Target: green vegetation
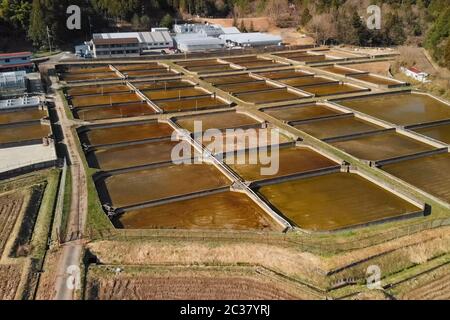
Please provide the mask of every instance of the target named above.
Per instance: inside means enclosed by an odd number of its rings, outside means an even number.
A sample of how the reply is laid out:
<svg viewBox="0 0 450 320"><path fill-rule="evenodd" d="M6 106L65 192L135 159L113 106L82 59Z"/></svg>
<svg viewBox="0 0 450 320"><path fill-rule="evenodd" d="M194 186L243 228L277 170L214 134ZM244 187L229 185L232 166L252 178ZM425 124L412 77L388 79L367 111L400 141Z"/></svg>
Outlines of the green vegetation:
<svg viewBox="0 0 450 320"><path fill-rule="evenodd" d="M366 27L367 9L361 2L346 0L182 0L175 1L171 0L93 0L88 2L80 0L0 0L0 50L11 46L11 38L29 40L36 48L47 49L51 44L53 48L64 45L67 41L76 42L87 40L92 32L106 27L115 28L128 23L136 30L147 30L151 26L171 27L176 19L182 20L185 14L211 17L234 17L233 25L239 27L243 31L247 31L245 25L238 25L237 21L248 16L263 15L272 18L278 27L299 27L312 35L321 44L337 44L341 43L365 46L386 46L406 44L425 46L440 65L450 67L450 43L449 38L450 22L450 10L447 0L409 0L405 1L383 0L370 1L382 8L381 16L382 30L371 30ZM62 14L69 5L77 5L81 7L82 30L68 30L65 26L68 15ZM249 30L254 30L252 25Z"/></svg>

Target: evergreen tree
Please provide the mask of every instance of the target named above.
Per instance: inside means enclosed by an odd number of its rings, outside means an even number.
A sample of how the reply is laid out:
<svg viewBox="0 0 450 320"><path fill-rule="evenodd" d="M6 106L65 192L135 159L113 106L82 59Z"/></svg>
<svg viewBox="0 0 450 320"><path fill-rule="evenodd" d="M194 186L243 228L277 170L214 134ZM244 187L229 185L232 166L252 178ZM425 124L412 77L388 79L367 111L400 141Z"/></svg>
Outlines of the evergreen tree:
<svg viewBox="0 0 450 320"><path fill-rule="evenodd" d="M42 7L40 0L33 0L31 13L30 20L30 24L28 32L28 36L32 41L34 46L39 47L46 43L47 38L46 27L44 20L44 17Z"/></svg>

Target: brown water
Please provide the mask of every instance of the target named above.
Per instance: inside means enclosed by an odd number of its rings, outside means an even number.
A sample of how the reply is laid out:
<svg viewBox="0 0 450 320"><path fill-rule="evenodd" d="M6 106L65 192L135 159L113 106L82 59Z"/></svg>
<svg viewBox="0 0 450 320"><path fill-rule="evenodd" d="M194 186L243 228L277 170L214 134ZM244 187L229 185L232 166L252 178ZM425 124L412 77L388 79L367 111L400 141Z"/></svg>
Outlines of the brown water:
<svg viewBox="0 0 450 320"><path fill-rule="evenodd" d="M132 78L145 77L150 77L167 76L171 76L175 74L175 71L170 71L166 69L157 69L153 70L143 70L131 71L123 72L127 75Z"/></svg>
<svg viewBox="0 0 450 320"><path fill-rule="evenodd" d="M222 139L222 145L219 144L220 150L216 150L216 146L219 142L216 142L216 136L211 134L206 134L202 135L202 142L206 149L215 154L226 152L233 152L237 150L242 150L252 148L263 147L275 144L281 144L289 142L293 140L273 129L252 128L244 129L239 128L231 132L225 132L217 139Z"/></svg>
<svg viewBox="0 0 450 320"><path fill-rule="evenodd" d="M241 113L231 112L221 112L219 113L191 116L187 117L183 117L177 120L176 119L176 123L185 129L191 132L194 132L194 121L202 121L202 131L209 129L221 129L232 128L249 125L256 125L260 123L257 120L251 117Z"/></svg>
<svg viewBox="0 0 450 320"><path fill-rule="evenodd" d="M64 74L61 78L65 81L80 81L84 80L89 81L101 80L112 79L118 79L119 77L116 73L111 71L112 72L98 73L92 73L72 74Z"/></svg>
<svg viewBox="0 0 450 320"><path fill-rule="evenodd" d="M400 94L386 95L375 97L368 97L364 98L339 101L338 103L342 105L392 123L399 125L409 125L447 119L450 119L450 106L443 103L430 97L425 95L405 93Z"/></svg>
<svg viewBox="0 0 450 320"><path fill-rule="evenodd" d="M217 72L226 71L238 70L234 68L227 64L219 64L221 65L207 66L189 67L188 70L192 72L195 72L204 74Z"/></svg>
<svg viewBox="0 0 450 320"><path fill-rule="evenodd" d="M294 55L286 57L289 59L300 62L318 62L328 60L325 55Z"/></svg>
<svg viewBox="0 0 450 320"><path fill-rule="evenodd" d="M280 230L280 227L263 210L244 194L236 192L222 192L216 194L208 195L195 198L133 211L127 212L119 217L115 224L119 227L127 229L158 229L162 228L171 229L217 229L240 230Z"/></svg>
<svg viewBox="0 0 450 320"><path fill-rule="evenodd" d="M133 83L135 87L136 87L141 90L155 90L166 89L175 88L190 87L193 85L190 83L185 81L177 80L157 80L159 81L145 82L139 82Z"/></svg>
<svg viewBox="0 0 450 320"><path fill-rule="evenodd" d="M230 181L217 169L213 165L201 164L193 164L189 165L173 165L153 168L139 171L129 172L108 177L104 182L106 187L105 191L99 183L100 193L108 191L113 207L123 207L174 196L178 196L200 191L204 191L223 187L230 185Z"/></svg>
<svg viewBox="0 0 450 320"><path fill-rule="evenodd" d="M420 209L391 193L355 174L343 173L334 173L325 175L291 181L262 187L259 192L266 199L292 221L301 228L314 231L330 231L390 218L401 216L410 213L419 211Z"/></svg>
<svg viewBox="0 0 450 320"><path fill-rule="evenodd" d="M287 66L284 64L277 63L267 60L259 60L257 61L245 62L239 63L239 65L248 69L271 68Z"/></svg>
<svg viewBox="0 0 450 320"><path fill-rule="evenodd" d="M250 62L257 61L260 59L255 55L248 55L250 56L232 57L226 57L222 59L225 60L225 61L237 64L245 62Z"/></svg>
<svg viewBox="0 0 450 320"><path fill-rule="evenodd" d="M237 83L255 81L255 78L251 77L247 74L242 74L238 75L227 76L215 77L207 77L203 78L203 80L210 83L214 85L226 84Z"/></svg>
<svg viewBox="0 0 450 320"><path fill-rule="evenodd" d="M343 68L336 66L328 66L326 67L322 67L318 68L318 69L329 72L341 75L347 75L345 74L355 73L355 71L353 71Z"/></svg>
<svg viewBox="0 0 450 320"><path fill-rule="evenodd" d="M269 103L282 101L295 100L304 98L306 96L299 94L301 93L295 94L290 92L286 89L281 89L274 91L261 91L254 93L248 93L236 94L237 97L243 101L258 104L265 103Z"/></svg>
<svg viewBox="0 0 450 320"><path fill-rule="evenodd" d="M206 66L222 64L216 59L205 59L203 60L193 60L181 61L177 61L175 62L176 64L181 66L190 68L191 67L202 66Z"/></svg>
<svg viewBox="0 0 450 320"><path fill-rule="evenodd" d="M142 91L149 99L153 100L176 99L180 98L200 96L209 95L206 91L201 89L192 87L186 88L178 88L174 89L164 90L154 91L156 90L148 91Z"/></svg>
<svg viewBox="0 0 450 320"><path fill-rule="evenodd" d="M133 103L129 104L110 106L102 106L90 108L75 109L75 113L77 118L83 120L89 121L105 119L123 118L141 116L147 115L151 115L156 113L156 111L146 103Z"/></svg>
<svg viewBox="0 0 450 320"><path fill-rule="evenodd" d="M378 85L383 85L387 86L392 85L397 85L400 83L399 82L391 80L387 78L374 76L375 75L366 74L363 74L359 75L353 75L349 77L357 79L359 80L369 82Z"/></svg>
<svg viewBox="0 0 450 320"><path fill-rule="evenodd" d="M156 63L146 63L144 64L140 64L120 65L115 65L115 68L120 71L123 72L130 71L143 70L162 69L166 69L166 68Z"/></svg>
<svg viewBox="0 0 450 320"><path fill-rule="evenodd" d="M367 91L367 89L363 89L358 87L346 84L326 84L322 85L307 87L302 87L302 90L309 92L312 94L314 94L319 97L322 96L342 94Z"/></svg>
<svg viewBox="0 0 450 320"><path fill-rule="evenodd" d="M450 175L447 173L450 172L450 153L445 153L416 159L403 161L396 163L383 166L382 169L395 176L447 202L450 203Z"/></svg>
<svg viewBox="0 0 450 320"><path fill-rule="evenodd" d="M286 70L284 71L274 71L257 73L257 74L267 78L275 80L279 79L294 78L304 76L311 76L311 74L305 72L292 70Z"/></svg>
<svg viewBox="0 0 450 320"><path fill-rule="evenodd" d="M323 117L337 115L342 113L334 110L323 105L317 105L313 104L311 105L304 105L292 106L285 108L269 108L264 110L264 112L274 117L284 121L288 121L305 120Z"/></svg>
<svg viewBox="0 0 450 320"><path fill-rule="evenodd" d="M258 156L258 151L249 152L249 151L239 154L235 157L230 157L225 159L227 164L242 177L245 181L254 181L289 175L297 173L302 173L338 165L337 163L308 148L290 147L278 149L278 155L272 151L263 154L273 158L270 164L262 163L260 158ZM268 175L266 174L262 175L261 168L267 168L271 167L275 169L277 166L273 164L278 160L278 170L273 174Z"/></svg>
<svg viewBox="0 0 450 320"><path fill-rule="evenodd" d="M301 87L311 85L323 84L332 83L338 83L338 82L334 80L316 76L314 76L309 77L303 77L280 80L279 81L285 84L296 87Z"/></svg>
<svg viewBox="0 0 450 320"><path fill-rule="evenodd" d="M439 125L429 127L414 129L413 131L443 142L449 144L450 144L450 123Z"/></svg>
<svg viewBox="0 0 450 320"><path fill-rule="evenodd" d="M6 111L8 112L1 111L0 114L0 125L7 124L30 121L39 120L47 116L47 111L43 110L39 110L38 108L26 108L26 109L18 111Z"/></svg>
<svg viewBox="0 0 450 320"><path fill-rule="evenodd" d="M187 99L176 100L168 101L163 101L157 102L157 105L166 112L177 112L195 110L200 110L227 107L230 105L218 99L211 97L199 97L201 98Z"/></svg>
<svg viewBox="0 0 450 320"><path fill-rule="evenodd" d="M136 141L171 136L173 130L171 126L165 123L157 123L149 123L129 125L96 129L91 129L81 135L82 141L88 142L92 145L114 144L116 143Z"/></svg>
<svg viewBox="0 0 450 320"><path fill-rule="evenodd" d="M330 143L334 146L360 159L376 161L414 154L425 151L433 150L435 148L405 136L392 132L387 132L382 134L377 134L369 136L355 138L351 140Z"/></svg>
<svg viewBox="0 0 450 320"><path fill-rule="evenodd" d="M264 81L252 81L254 82L250 82L235 84L217 86L222 90L231 93L237 93L253 91L257 91L266 90L274 88L274 87L269 85Z"/></svg>
<svg viewBox="0 0 450 320"><path fill-rule="evenodd" d="M31 140L40 139L47 136L51 133L50 126L46 125L42 125L38 123L39 124L28 124L18 125L13 127L3 126L0 127L0 144L6 143L19 142Z"/></svg>
<svg viewBox="0 0 450 320"><path fill-rule="evenodd" d="M351 117L346 117L344 118L326 119L299 124L294 126L294 127L311 135L319 139L323 139L342 136L373 131L375 130L382 129L382 128L373 124Z"/></svg>
<svg viewBox="0 0 450 320"><path fill-rule="evenodd" d="M107 105L123 103L138 102L142 100L137 94L133 93L122 93L120 94L110 94L90 96L85 96L75 97L70 100L75 108L77 108L100 105Z"/></svg>
<svg viewBox="0 0 450 320"><path fill-rule="evenodd" d="M171 160L171 151L178 143L178 141L169 141L159 141L126 146L101 148L97 150L89 152L87 155L87 159L90 167L100 169L106 171L157 163Z"/></svg>
<svg viewBox="0 0 450 320"><path fill-rule="evenodd" d="M67 93L71 96L85 95L98 94L108 93L127 92L131 91L131 89L126 85L89 85L91 86L87 86L73 87L68 89Z"/></svg>
<svg viewBox="0 0 450 320"><path fill-rule="evenodd" d="M103 66L89 67L70 67L67 72L73 74L82 73L95 73L110 72L112 71L110 67L107 65Z"/></svg>

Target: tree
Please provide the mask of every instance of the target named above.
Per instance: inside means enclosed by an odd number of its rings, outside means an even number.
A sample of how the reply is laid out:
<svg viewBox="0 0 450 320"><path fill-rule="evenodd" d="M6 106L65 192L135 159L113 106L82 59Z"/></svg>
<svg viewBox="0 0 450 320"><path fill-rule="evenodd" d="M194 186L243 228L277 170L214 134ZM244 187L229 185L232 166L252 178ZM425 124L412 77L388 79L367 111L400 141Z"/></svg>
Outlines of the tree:
<svg viewBox="0 0 450 320"><path fill-rule="evenodd" d="M300 23L302 26L306 26L312 18L312 17L308 8L306 8L302 13L301 17L300 18Z"/></svg>
<svg viewBox="0 0 450 320"><path fill-rule="evenodd" d="M167 14L161 19L160 24L161 27L165 27L171 29L173 25L173 20L171 15L169 14Z"/></svg>
<svg viewBox="0 0 450 320"><path fill-rule="evenodd" d="M133 28L133 29L137 30L140 29L141 25L140 21L140 17L136 14L134 14L131 21Z"/></svg>
<svg viewBox="0 0 450 320"><path fill-rule="evenodd" d="M151 18L147 15L143 15L140 19L140 23L143 28L148 29L150 25L151 20L149 19Z"/></svg>
<svg viewBox="0 0 450 320"><path fill-rule="evenodd" d="M244 21L244 19L242 19L240 25L239 29L240 29L241 32L247 32Z"/></svg>
<svg viewBox="0 0 450 320"><path fill-rule="evenodd" d="M28 32L28 36L32 41L34 46L39 47L46 43L47 37L46 30L46 26L44 22L44 17L42 8L40 0L33 0L31 13L30 20L30 24Z"/></svg>

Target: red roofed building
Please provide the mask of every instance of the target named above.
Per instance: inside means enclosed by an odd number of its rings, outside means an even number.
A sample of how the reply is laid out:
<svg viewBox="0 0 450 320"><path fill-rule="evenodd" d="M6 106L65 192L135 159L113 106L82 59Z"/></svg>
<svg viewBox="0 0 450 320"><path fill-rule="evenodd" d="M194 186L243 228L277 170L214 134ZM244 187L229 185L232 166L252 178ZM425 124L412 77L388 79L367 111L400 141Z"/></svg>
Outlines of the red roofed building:
<svg viewBox="0 0 450 320"><path fill-rule="evenodd" d="M427 80L428 74L422 71L415 67L408 67L410 68L400 67L401 71L406 75L418 81L425 83L425 82L429 82L429 80Z"/></svg>
<svg viewBox="0 0 450 320"><path fill-rule="evenodd" d="M31 71L33 68L33 63L31 62L31 58L32 52L17 52L15 53L0 53L0 72L19 71L23 70L27 71Z"/></svg>

